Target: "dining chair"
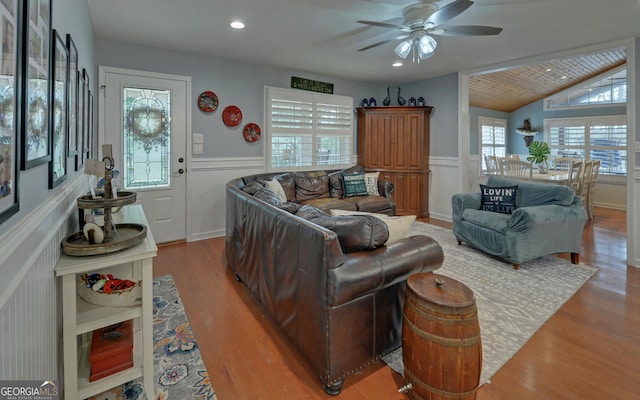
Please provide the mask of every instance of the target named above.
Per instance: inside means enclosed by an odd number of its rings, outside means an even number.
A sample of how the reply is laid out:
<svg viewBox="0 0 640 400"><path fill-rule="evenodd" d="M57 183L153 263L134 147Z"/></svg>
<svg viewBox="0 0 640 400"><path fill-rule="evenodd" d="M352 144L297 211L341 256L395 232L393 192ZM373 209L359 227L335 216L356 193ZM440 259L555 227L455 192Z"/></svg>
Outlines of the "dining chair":
<svg viewBox="0 0 640 400"><path fill-rule="evenodd" d="M592 163L591 172L589 178L588 184L586 190L586 199L585 206L587 213L589 219L593 219L593 213L595 192L598 176L600 165L600 160L594 160ZM584 202L585 197L583 197Z"/></svg>
<svg viewBox="0 0 640 400"><path fill-rule="evenodd" d="M567 185L573 189L575 193L580 194L580 190L582 189L582 186L584 175L582 174L583 162L580 160L576 161L572 161L570 165L570 169L568 171L569 177L568 175L568 180Z"/></svg>
<svg viewBox="0 0 640 400"><path fill-rule="evenodd" d="M485 160L486 170L488 174L495 174L499 173L498 160L496 156L494 155L485 155Z"/></svg>
<svg viewBox="0 0 640 400"><path fill-rule="evenodd" d="M571 169L571 165L575 162L579 161L583 161L581 159L568 157L559 157L554 159L554 170L557 171L568 171Z"/></svg>
<svg viewBox="0 0 640 400"><path fill-rule="evenodd" d="M533 163L517 160L507 159L503 159L500 163L500 167L501 175L508 177L527 180L531 181L532 177L533 167Z"/></svg>

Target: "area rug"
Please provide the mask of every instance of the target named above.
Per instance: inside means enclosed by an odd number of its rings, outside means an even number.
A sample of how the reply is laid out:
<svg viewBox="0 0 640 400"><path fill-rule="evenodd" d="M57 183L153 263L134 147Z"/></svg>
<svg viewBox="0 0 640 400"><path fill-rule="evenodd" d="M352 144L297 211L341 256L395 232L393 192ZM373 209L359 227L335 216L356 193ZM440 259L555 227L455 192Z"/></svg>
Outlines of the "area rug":
<svg viewBox="0 0 640 400"><path fill-rule="evenodd" d="M510 263L488 255L464 244L458 245L452 230L415 221L408 235L418 234L433 237L441 246L445 255L443 266L434 272L456 279L471 288L475 295L481 332L483 355L480 385L485 384L576 291L597 272L597 269L581 263L577 265L572 264L567 260L552 256L547 256L522 264L519 270L514 270ZM394 370L402 374L404 370L402 363L402 353L400 349L383 358Z"/></svg>
<svg viewBox="0 0 640 400"><path fill-rule="evenodd" d="M154 364L155 400L190 399L216 400L217 397L208 373L200 354L195 337L191 329L180 297L171 275L166 275L153 279L153 308ZM96 400L142 400L148 398L143 392L142 380L135 380L93 397Z"/></svg>

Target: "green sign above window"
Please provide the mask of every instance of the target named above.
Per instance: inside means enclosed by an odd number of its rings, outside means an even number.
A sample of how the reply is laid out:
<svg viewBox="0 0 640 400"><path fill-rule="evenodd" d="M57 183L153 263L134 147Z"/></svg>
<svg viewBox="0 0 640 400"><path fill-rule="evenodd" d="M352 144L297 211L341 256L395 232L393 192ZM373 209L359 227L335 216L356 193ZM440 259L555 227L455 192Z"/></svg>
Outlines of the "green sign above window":
<svg viewBox="0 0 640 400"><path fill-rule="evenodd" d="M291 88L293 88L317 92L328 94L333 94L334 84L297 77L292 76L291 81Z"/></svg>

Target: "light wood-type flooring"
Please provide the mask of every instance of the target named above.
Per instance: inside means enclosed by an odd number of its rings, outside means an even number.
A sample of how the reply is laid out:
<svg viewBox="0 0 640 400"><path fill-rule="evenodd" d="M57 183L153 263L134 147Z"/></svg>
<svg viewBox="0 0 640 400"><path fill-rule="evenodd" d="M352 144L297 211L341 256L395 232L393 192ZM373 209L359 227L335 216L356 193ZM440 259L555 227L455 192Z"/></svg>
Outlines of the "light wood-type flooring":
<svg viewBox="0 0 640 400"><path fill-rule="evenodd" d="M626 267L626 217L623 211L596 208L595 218L585 226L581 261L600 269L492 378L490 383L478 390L477 400L577 399L612 400L640 399L640 268ZM190 322L219 400L294 399L408 399L408 395L396 392L403 384L402 378L383 363L379 362L345 380L342 394L334 397L325 394L318 379L309 365L271 321L241 283L237 282L226 265L224 250L224 237L199 241L160 246L154 265L154 276L172 274L184 304ZM421 221L447 227L451 223L425 219Z"/></svg>

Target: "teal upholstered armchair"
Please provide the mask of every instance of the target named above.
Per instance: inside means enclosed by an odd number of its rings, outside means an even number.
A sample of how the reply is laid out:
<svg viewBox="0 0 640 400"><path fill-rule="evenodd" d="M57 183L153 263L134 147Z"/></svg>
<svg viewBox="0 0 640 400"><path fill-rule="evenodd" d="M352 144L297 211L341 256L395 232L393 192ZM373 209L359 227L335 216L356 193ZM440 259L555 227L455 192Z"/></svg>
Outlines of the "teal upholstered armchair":
<svg viewBox="0 0 640 400"><path fill-rule="evenodd" d="M452 197L453 218L453 232L459 243L465 242L487 253L504 259L512 264L516 270L521 264L544 255L571 252L571 262L575 264L579 263L582 233L587 217L580 197L575 195L570 187L553 184L532 183L508 179L498 176L490 176L487 185L491 188L502 188L516 185L515 206L511 214L483 210L483 196L480 191L456 194ZM496 207L492 208L504 211L504 206Z"/></svg>

